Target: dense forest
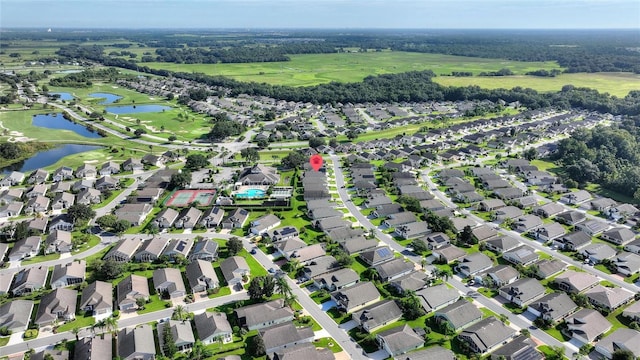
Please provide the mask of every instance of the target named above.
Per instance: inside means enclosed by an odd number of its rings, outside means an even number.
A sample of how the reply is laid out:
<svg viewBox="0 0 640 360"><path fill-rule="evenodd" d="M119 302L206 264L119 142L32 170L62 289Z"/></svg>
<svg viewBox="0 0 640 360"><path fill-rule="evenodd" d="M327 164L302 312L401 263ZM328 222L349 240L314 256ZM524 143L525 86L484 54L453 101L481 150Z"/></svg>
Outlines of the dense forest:
<svg viewBox="0 0 640 360"><path fill-rule="evenodd" d="M599 184L603 187L634 198L640 201L640 117L634 117L608 127L601 126L591 129L583 129L573 133L571 137L560 141L556 160L563 165L567 177L578 184L583 185L590 183Z"/></svg>

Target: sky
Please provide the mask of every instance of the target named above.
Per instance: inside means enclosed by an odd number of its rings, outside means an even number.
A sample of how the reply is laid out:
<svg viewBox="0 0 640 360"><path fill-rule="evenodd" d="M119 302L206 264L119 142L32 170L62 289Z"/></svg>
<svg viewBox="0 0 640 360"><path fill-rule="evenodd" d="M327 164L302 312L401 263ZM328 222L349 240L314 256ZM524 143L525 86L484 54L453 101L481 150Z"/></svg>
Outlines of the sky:
<svg viewBox="0 0 640 360"><path fill-rule="evenodd" d="M636 0L126 0L0 0L0 29L20 27L41 28L204 28L212 29L313 28L346 29L350 28L473 29L580 29L623 28L640 29L640 1Z"/></svg>

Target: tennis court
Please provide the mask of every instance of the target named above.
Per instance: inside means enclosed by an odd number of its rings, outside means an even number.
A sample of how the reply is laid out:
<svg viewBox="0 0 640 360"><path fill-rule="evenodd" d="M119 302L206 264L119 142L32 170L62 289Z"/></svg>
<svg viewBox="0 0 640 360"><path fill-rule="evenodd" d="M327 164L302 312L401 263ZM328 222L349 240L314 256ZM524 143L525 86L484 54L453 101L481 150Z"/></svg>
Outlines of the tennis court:
<svg viewBox="0 0 640 360"><path fill-rule="evenodd" d="M209 206L213 201L215 196L216 190L179 190L172 194L164 205L169 206L185 207L190 205L196 201L200 206Z"/></svg>

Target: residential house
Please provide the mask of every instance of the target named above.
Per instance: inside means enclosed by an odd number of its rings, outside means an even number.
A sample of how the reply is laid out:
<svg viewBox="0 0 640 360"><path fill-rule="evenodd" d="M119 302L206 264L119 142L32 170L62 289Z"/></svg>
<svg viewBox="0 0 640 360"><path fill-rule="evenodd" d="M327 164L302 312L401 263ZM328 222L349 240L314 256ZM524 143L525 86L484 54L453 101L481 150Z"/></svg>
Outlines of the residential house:
<svg viewBox="0 0 640 360"><path fill-rule="evenodd" d="M50 234L46 237L45 242L45 254L58 253L64 253L71 252L72 248L72 237L70 232L56 229L50 232Z"/></svg>
<svg viewBox="0 0 640 360"><path fill-rule="evenodd" d="M592 195L588 191L584 190L577 190L579 191L572 192L565 194L560 198L559 202L571 205L578 205L587 201L591 199Z"/></svg>
<svg viewBox="0 0 640 360"><path fill-rule="evenodd" d="M108 176L116 174L120 172L120 165L117 163L113 161L108 161L102 165L98 173L102 176Z"/></svg>
<svg viewBox="0 0 640 360"><path fill-rule="evenodd" d="M478 209L481 211L494 211L501 208L506 206L506 205L502 200L498 199L487 199L483 201L481 201L478 205Z"/></svg>
<svg viewBox="0 0 640 360"><path fill-rule="evenodd" d="M624 220L637 214L640 213L640 210L636 207L630 204L623 203L619 205L611 207L605 211L605 214L611 219L617 222L617 221Z"/></svg>
<svg viewBox="0 0 640 360"><path fill-rule="evenodd" d="M629 350L636 358L640 356L640 331L629 329L624 327L616 330L604 338L595 343L595 351L607 359L613 359L613 353L617 350Z"/></svg>
<svg viewBox="0 0 640 360"><path fill-rule="evenodd" d="M620 307L634 300L634 294L631 292L625 289L617 287L613 288L596 285L596 286L588 290L584 293L589 300L589 302L597 308L611 312Z"/></svg>
<svg viewBox="0 0 640 360"><path fill-rule="evenodd" d="M568 265L562 261L555 259L544 259L535 264L537 268L536 275L539 279L544 279L549 278L565 270Z"/></svg>
<svg viewBox="0 0 640 360"><path fill-rule="evenodd" d="M147 324L143 324L133 328L127 328L121 329L118 333L116 344L118 357L123 360L153 360L156 356L156 350L155 341L150 340L155 339L154 332L151 326Z"/></svg>
<svg viewBox="0 0 640 360"><path fill-rule="evenodd" d="M228 285L232 287L242 283L244 277L249 276L250 269L245 259L239 256L233 256L223 260L220 264L220 269Z"/></svg>
<svg viewBox="0 0 640 360"><path fill-rule="evenodd" d="M458 335L458 339L469 344L470 350L475 353L484 354L504 344L517 335L516 330L506 325L495 317L489 317L470 326L464 330Z"/></svg>
<svg viewBox="0 0 640 360"><path fill-rule="evenodd" d="M324 256L317 257L305 263L302 270L303 276L306 280L310 280L317 276L327 273L333 270L338 267L337 261L333 256L327 255L322 255Z"/></svg>
<svg viewBox="0 0 640 360"><path fill-rule="evenodd" d="M153 283L157 293L163 297L167 297L170 299L181 297L186 295L186 290L180 270L175 268L163 268L154 270L153 275Z"/></svg>
<svg viewBox="0 0 640 360"><path fill-rule="evenodd" d="M102 200L102 195L100 191L92 188L88 188L80 191L76 196L75 202L79 204L86 205L91 205L100 203Z"/></svg>
<svg viewBox="0 0 640 360"><path fill-rule="evenodd" d="M332 360L336 358L330 350L326 348L316 348L313 343L304 343L279 350L273 353L271 358L274 360L300 359L311 360Z"/></svg>
<svg viewBox="0 0 640 360"><path fill-rule="evenodd" d="M591 288L599 283L598 278L590 273L573 271L574 270L569 270L557 276L554 280L560 290L565 292L572 293L579 293Z"/></svg>
<svg viewBox="0 0 640 360"><path fill-rule="evenodd" d="M142 298L145 302L149 300L150 294L148 283L148 279L145 277L131 274L119 282L116 288L117 304L119 311L132 311L139 310L138 300Z"/></svg>
<svg viewBox="0 0 640 360"><path fill-rule="evenodd" d="M4 187L15 186L22 184L25 178L25 174L21 172L16 171L12 171L12 172L5 176L0 182L0 186Z"/></svg>
<svg viewBox="0 0 640 360"><path fill-rule="evenodd" d="M565 211L564 205L563 207L562 205L552 202L539 206L535 208L534 208L533 212L540 216L544 217L545 218L549 218L559 214Z"/></svg>
<svg viewBox="0 0 640 360"><path fill-rule="evenodd" d="M50 202L49 198L42 196L35 196L37 197L30 198L27 202L23 210L26 215L30 215L40 213L45 213L48 209Z"/></svg>
<svg viewBox="0 0 640 360"><path fill-rule="evenodd" d="M543 221L538 216L532 215L525 215L518 218L513 225L515 230L523 233L535 231L539 227L543 226Z"/></svg>
<svg viewBox="0 0 640 360"><path fill-rule="evenodd" d="M139 240L137 240L138 244L141 244L138 250L135 252L134 259L139 262L153 262L159 260L168 244L170 240L162 237L153 237L142 242Z"/></svg>
<svg viewBox="0 0 640 360"><path fill-rule="evenodd" d="M580 253L588 259L591 264L597 264L601 262L606 259L611 259L617 254L617 250L606 244L600 243L593 243L584 248Z"/></svg>
<svg viewBox="0 0 640 360"><path fill-rule="evenodd" d="M458 264L456 270L461 276L465 278L474 275L483 271L487 270L493 266L493 261L486 255L480 252L470 254L463 257Z"/></svg>
<svg viewBox="0 0 640 360"><path fill-rule="evenodd" d="M515 249L509 251L505 251L502 255L503 259L513 264L523 266L527 266L532 264L538 260L539 256L534 249L526 245L523 245Z"/></svg>
<svg viewBox="0 0 640 360"><path fill-rule="evenodd" d="M408 326L407 324L377 333L376 337L377 341L382 349L386 351L391 356L396 356L424 346L425 339Z"/></svg>
<svg viewBox="0 0 640 360"><path fill-rule="evenodd" d="M368 281L366 282L361 282L350 287L335 291L331 295L332 300L335 301L337 307L348 313L351 313L376 302L380 300L380 294L374 284Z"/></svg>
<svg viewBox="0 0 640 360"><path fill-rule="evenodd" d="M517 207L513 206L506 206L501 208L494 211L493 215L497 221L502 221L509 220L514 220L524 215L523 210Z"/></svg>
<svg viewBox="0 0 640 360"><path fill-rule="evenodd" d="M41 238L38 236L31 236L26 238L19 240L15 243L8 255L8 260L13 262L20 261L26 258L32 257L38 255L40 248Z"/></svg>
<svg viewBox="0 0 640 360"><path fill-rule="evenodd" d="M429 276L425 272L419 271L413 271L409 273L394 280L390 281L390 285L395 288L398 293L403 294L409 291L416 291L426 286L429 280Z"/></svg>
<svg viewBox="0 0 640 360"><path fill-rule="evenodd" d="M229 229L242 228L249 216L249 211L241 208L236 208L235 210L228 214L226 218L222 220L222 229Z"/></svg>
<svg viewBox="0 0 640 360"><path fill-rule="evenodd" d="M478 275L474 278L480 283L490 283L497 287L501 287L506 285L511 284L518 280L520 276L519 272L514 268L508 265L497 265ZM490 281L484 280L488 278L490 279Z"/></svg>
<svg viewBox="0 0 640 360"><path fill-rule="evenodd" d="M67 209L74 204L75 200L75 196L73 194L66 192L59 192L61 193L56 193L56 194L51 205L52 210L60 210Z"/></svg>
<svg viewBox="0 0 640 360"><path fill-rule="evenodd" d="M278 324L266 328L258 329L258 335L263 341L266 352L268 355L281 350L304 343L311 343L314 338L314 331L309 327L304 327L300 328L296 327L294 323L290 322Z"/></svg>
<svg viewBox="0 0 640 360"><path fill-rule="evenodd" d="M541 297L545 294L545 287L541 285L538 280L531 278L522 278L512 283L504 286L499 289L499 295L508 301L522 308L523 308L531 302Z"/></svg>
<svg viewBox="0 0 640 360"><path fill-rule="evenodd" d="M153 208L151 204L142 203L140 204L125 204L121 207L117 209L114 213L119 220L125 220L129 222L132 226L139 226L151 212Z"/></svg>
<svg viewBox="0 0 640 360"><path fill-rule="evenodd" d="M431 250L440 248L446 245L450 245L450 240L448 236L441 232L436 232L428 234L425 238L420 238L420 240L426 243L427 248Z"/></svg>
<svg viewBox="0 0 640 360"><path fill-rule="evenodd" d="M578 251L589 245L591 242L591 236L586 233L582 231L575 231L556 240L559 244L562 249L569 251Z"/></svg>
<svg viewBox="0 0 640 360"><path fill-rule="evenodd" d="M87 337L80 339L75 343L74 350L74 359L101 360L110 360L114 358L112 348L112 335L109 333L105 333L97 336Z"/></svg>
<svg viewBox="0 0 640 360"><path fill-rule="evenodd" d="M83 260L76 260L65 264L56 264L54 267L51 278L50 283L51 288L53 289L70 286L82 283L85 279L86 267L86 262Z"/></svg>
<svg viewBox="0 0 640 360"><path fill-rule="evenodd" d="M200 220L201 225L207 228L215 228L219 226L222 221L224 214L224 210L219 207L215 206L210 209L206 210Z"/></svg>
<svg viewBox="0 0 640 360"><path fill-rule="evenodd" d="M570 315L577 310L577 306L566 293L562 292L548 294L538 300L537 300L529 305L527 311L531 312L534 316L539 317L547 321L555 322L563 319Z"/></svg>
<svg viewBox="0 0 640 360"><path fill-rule="evenodd" d="M556 222L549 223L545 224L534 230L533 234L536 238L545 242L555 240L561 237L566 234L565 228L560 224Z"/></svg>
<svg viewBox="0 0 640 360"><path fill-rule="evenodd" d="M48 268L44 266L35 266L33 267L25 268L16 273L14 277L11 292L15 296L21 296L44 288L48 273Z"/></svg>
<svg viewBox="0 0 640 360"><path fill-rule="evenodd" d="M12 202L5 205L0 206L0 218L2 218L6 219L12 217L19 216L22 211L24 204L23 202Z"/></svg>
<svg viewBox="0 0 640 360"><path fill-rule="evenodd" d="M410 262L405 261L404 258L396 258L389 261L384 262L374 267L377 272L379 277L382 282L388 282L395 279L405 275L413 271L414 269L414 264Z"/></svg>
<svg viewBox="0 0 640 360"><path fill-rule="evenodd" d="M611 329L612 325L606 318L597 311L592 309L583 308L567 318L565 322L567 326L567 330L571 335L572 338L584 344L587 344L597 340L597 338Z"/></svg>
<svg viewBox="0 0 640 360"><path fill-rule="evenodd" d="M429 234L431 232L426 221L421 221L402 225L395 228L395 233L399 236L404 239L410 239Z"/></svg>
<svg viewBox="0 0 640 360"><path fill-rule="evenodd" d="M640 271L640 255L633 253L623 252L619 252L613 260L616 267L619 273L626 276L630 276Z"/></svg>
<svg viewBox="0 0 640 360"><path fill-rule="evenodd" d="M577 224L586 220L586 215L580 211L570 210L556 215L555 220L567 225L572 226Z"/></svg>
<svg viewBox="0 0 640 360"><path fill-rule="evenodd" d="M75 319L75 315L77 302L77 292L74 290L63 288L58 288L47 294L42 297L33 323L41 327L53 324L58 321L71 321Z"/></svg>
<svg viewBox="0 0 640 360"><path fill-rule="evenodd" d="M625 308L622 314L624 316L632 321L636 321L640 320L640 302L635 302L629 306Z"/></svg>
<svg viewBox="0 0 640 360"><path fill-rule="evenodd" d="M144 170L144 166L140 160L140 159L129 158L122 163L122 170L125 171L131 171L135 173Z"/></svg>
<svg viewBox="0 0 640 360"><path fill-rule="evenodd" d="M308 262L326 255L326 252L324 248L324 244L318 243L320 244L316 244L304 247L294 251L290 254L288 259L296 259L302 264L308 263Z"/></svg>
<svg viewBox="0 0 640 360"><path fill-rule="evenodd" d="M320 289L325 289L329 291L334 291L339 290L343 288L351 286L359 282L360 278L359 274L349 268L344 268L323 274L313 278L314 284Z"/></svg>
<svg viewBox="0 0 640 360"><path fill-rule="evenodd" d="M161 156L150 154L145 154L141 160L142 163L146 165L160 167L164 165L166 159Z"/></svg>
<svg viewBox="0 0 640 360"><path fill-rule="evenodd" d="M171 208L166 208L158 214L154 220L154 224L161 229L167 229L173 226L174 222L178 219L179 213L175 210Z"/></svg>
<svg viewBox="0 0 640 360"><path fill-rule="evenodd" d="M238 320L238 324L250 331L253 330L257 330L274 325L292 321L294 317L294 313L289 306L285 306L283 299L277 299L269 302L246 306L239 308L234 311Z"/></svg>
<svg viewBox="0 0 640 360"><path fill-rule="evenodd" d="M292 238L285 240L274 243L274 248L276 249L277 253L283 256L288 259L292 258L290 257L298 250L303 249L308 246L305 242L296 237Z"/></svg>
<svg viewBox="0 0 640 360"><path fill-rule="evenodd" d="M169 320L169 321L158 324L158 333L164 333L165 327L169 327L168 333L169 331L171 334L172 340L178 352L187 352L194 346L195 340L190 320ZM164 336L158 336L160 349L164 349Z"/></svg>
<svg viewBox="0 0 640 360"><path fill-rule="evenodd" d="M415 222L419 219L411 212L403 212L395 214L389 215L388 218L382 221L382 225L390 228L394 228L398 226Z"/></svg>
<svg viewBox="0 0 640 360"><path fill-rule="evenodd" d="M195 260L186 266L186 270L185 272L192 292L195 293L219 287L219 280L211 263L204 260Z"/></svg>
<svg viewBox="0 0 640 360"><path fill-rule="evenodd" d="M637 254L640 254L640 239L638 239L628 243L624 246L624 250L630 252Z"/></svg>
<svg viewBox="0 0 640 360"><path fill-rule="evenodd" d="M439 284L416 291L416 295L418 296L422 306L427 313L438 310L454 303L460 298L460 293L455 289L450 287L445 284Z"/></svg>
<svg viewBox="0 0 640 360"><path fill-rule="evenodd" d="M173 262L177 262L179 258L187 259L195 240L187 238L188 239L171 239L167 245L161 255L166 257Z"/></svg>
<svg viewBox="0 0 640 360"><path fill-rule="evenodd" d="M36 169L35 171L31 173L27 179L27 183L30 184L41 184L45 183L48 179L49 178L49 174L46 170L42 169Z"/></svg>
<svg viewBox="0 0 640 360"><path fill-rule="evenodd" d="M492 238L498 236L498 232L494 228L487 225L480 225L480 226L473 228L472 232L473 236L478 242L482 242Z"/></svg>
<svg viewBox="0 0 640 360"><path fill-rule="evenodd" d="M111 283L100 281L95 281L83 289L82 292L80 304L80 309L95 316L100 315L110 315L113 310L113 299L112 295L113 291Z"/></svg>
<svg viewBox="0 0 640 360"><path fill-rule="evenodd" d="M625 245L632 241L636 238L636 234L627 228L618 227L606 231L601 234L601 238L605 240L613 243L617 245Z"/></svg>
<svg viewBox="0 0 640 360"><path fill-rule="evenodd" d="M185 209L181 211L177 221L175 221L174 226L177 228L187 229L191 229L195 227L198 223L198 221L202 215L202 211L194 207L190 207L189 209Z"/></svg>
<svg viewBox="0 0 640 360"><path fill-rule="evenodd" d="M218 243L211 239L203 239L194 244L191 254L189 256L189 260L193 261L197 259L212 262L217 259Z"/></svg>
<svg viewBox="0 0 640 360"><path fill-rule="evenodd" d="M148 187L148 186L143 189L137 191L137 192L133 197L134 203L143 203L156 204L163 193L165 189L156 187Z"/></svg>
<svg viewBox="0 0 640 360"><path fill-rule="evenodd" d="M456 360L456 355L450 350L446 348L437 345L435 346L431 346L427 348L422 350L412 351L408 353L395 357L394 356L394 360ZM534 360L542 360L540 359L531 359Z"/></svg>
<svg viewBox="0 0 640 360"><path fill-rule="evenodd" d="M30 321L34 306L34 302L30 300L23 300L15 299L0 306L0 328L4 328L13 333L18 333L27 330Z"/></svg>
<svg viewBox="0 0 640 360"><path fill-rule="evenodd" d="M275 228L280 225L281 221L278 217L272 214L267 214L251 222L250 233L256 235L261 235L265 234L270 230Z"/></svg>
<svg viewBox="0 0 640 360"><path fill-rule="evenodd" d="M603 232L609 228L608 224L604 222L596 220L587 220L575 225L575 229L582 231L586 233L591 236L595 236Z"/></svg>
<svg viewBox="0 0 640 360"><path fill-rule="evenodd" d="M491 239L484 242L486 249L494 252L499 254L502 253L513 250L520 246L521 244L517 239L507 236Z"/></svg>
<svg viewBox="0 0 640 360"><path fill-rule="evenodd" d="M84 164L80 166L79 166L75 172L75 176L78 178L82 178L89 179L95 178L97 176L97 172L96 167L90 164Z"/></svg>
<svg viewBox="0 0 640 360"><path fill-rule="evenodd" d="M205 312L195 315L193 319L198 336L198 337L203 344L208 345L217 342L225 344L229 343L233 341L233 336L232 328L225 313L211 312L205 311Z"/></svg>
<svg viewBox="0 0 640 360"><path fill-rule="evenodd" d="M133 257L136 251L141 244L141 241L138 239L130 238L126 238L121 240L114 246L109 251L103 258L105 260L110 259L120 263L125 263L130 261Z"/></svg>
<svg viewBox="0 0 640 360"><path fill-rule="evenodd" d="M75 224L68 214L61 214L51 219L49 226L49 231L58 230L65 231L69 232L74 230Z"/></svg>
<svg viewBox="0 0 640 360"><path fill-rule="evenodd" d="M455 331L457 331L481 320L482 318L482 312L473 304L465 300L459 300L435 312L435 317L439 323L445 322L449 324Z"/></svg>
<svg viewBox="0 0 640 360"><path fill-rule="evenodd" d="M285 227L279 228L268 231L266 236L273 242L283 241L288 239L297 238L299 235L298 229L292 226L287 226Z"/></svg>
<svg viewBox="0 0 640 360"><path fill-rule="evenodd" d="M432 251L432 256L434 260L440 260L445 262L450 263L461 258L467 254L465 251L453 245L446 245L442 247Z"/></svg>

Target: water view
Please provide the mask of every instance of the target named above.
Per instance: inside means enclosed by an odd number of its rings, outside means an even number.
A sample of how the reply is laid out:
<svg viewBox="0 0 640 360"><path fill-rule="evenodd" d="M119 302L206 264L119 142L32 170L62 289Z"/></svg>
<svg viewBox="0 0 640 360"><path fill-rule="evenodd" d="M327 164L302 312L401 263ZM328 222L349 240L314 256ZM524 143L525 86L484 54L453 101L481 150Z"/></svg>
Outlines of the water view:
<svg viewBox="0 0 640 360"><path fill-rule="evenodd" d="M4 174L14 171L27 172L54 164L64 157L83 152L95 150L102 148L101 146L70 144L65 144L53 149L45 150L37 153L29 159L15 163L0 169L0 171Z"/></svg>
<svg viewBox="0 0 640 360"><path fill-rule="evenodd" d="M102 105L111 104L118 100L122 98L123 97L118 95L107 93L92 93L88 95L92 98L100 98L105 100L98 102L99 105Z"/></svg>
<svg viewBox="0 0 640 360"><path fill-rule="evenodd" d="M127 114L139 113L158 112L173 109L169 106L157 105L129 105L127 106L117 106L107 107L105 111L115 114Z"/></svg>
<svg viewBox="0 0 640 360"><path fill-rule="evenodd" d="M91 132L83 125L74 123L64 118L62 114L56 113L58 114L46 114L34 115L32 123L35 126L52 129L58 129L69 130L74 132L82 136L90 138L100 138L101 136L96 132Z"/></svg>
<svg viewBox="0 0 640 360"><path fill-rule="evenodd" d="M66 92L49 92L50 95L59 95L59 99L62 100L69 101L74 99L74 98L70 93Z"/></svg>

